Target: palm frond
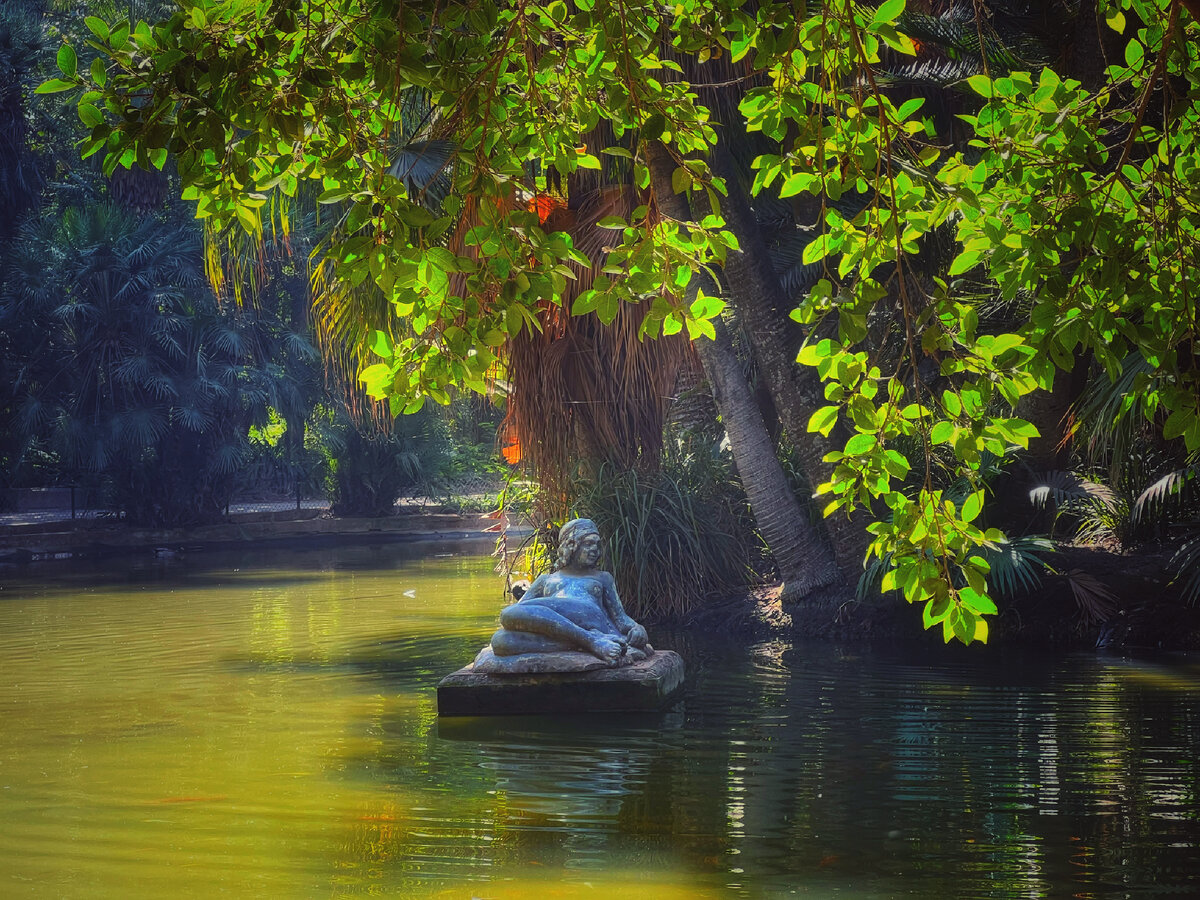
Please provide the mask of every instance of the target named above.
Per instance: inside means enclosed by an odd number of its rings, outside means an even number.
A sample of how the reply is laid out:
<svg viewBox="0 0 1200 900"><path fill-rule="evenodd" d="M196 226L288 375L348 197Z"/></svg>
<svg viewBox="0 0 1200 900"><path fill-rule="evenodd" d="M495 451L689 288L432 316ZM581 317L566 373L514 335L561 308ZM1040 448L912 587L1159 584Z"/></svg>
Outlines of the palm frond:
<svg viewBox="0 0 1200 900"><path fill-rule="evenodd" d="M547 494L566 502L572 477L580 463L612 462L625 468L655 469L661 456L663 427L676 373L691 350L682 334L643 341L640 328L652 301L622 305L613 321L606 326L593 314L574 317L568 313L576 296L589 289L605 260L612 233L596 224L608 214L628 218L640 197L630 188L609 188L591 194L575 208L556 209L546 221L546 229L563 231L572 237L576 250L594 262L590 268L571 264L576 273L561 306L544 304L536 332L523 331L510 338L508 374L511 387L502 435L533 466Z"/></svg>
<svg viewBox="0 0 1200 900"><path fill-rule="evenodd" d="M961 86L966 91L965 81L969 78L982 72L982 67L978 61L971 59L955 59L931 58L919 60L904 65L888 67L876 73L875 78L880 85L897 85L908 84L920 86L947 87Z"/></svg>
<svg viewBox="0 0 1200 900"><path fill-rule="evenodd" d="M1039 555L1054 553L1054 545L1048 538L1036 536L1021 536L992 544L985 548L981 555L990 564L989 583L1001 596L1011 597L1036 590L1041 585L1041 573L1055 571L1050 563Z"/></svg>
<svg viewBox="0 0 1200 900"><path fill-rule="evenodd" d="M175 408L174 413L175 420L187 430L197 433L202 433L208 429L212 423L211 415L205 410L197 406L189 405L182 405Z"/></svg>
<svg viewBox="0 0 1200 900"><path fill-rule="evenodd" d="M864 566L864 570L857 583L855 592L856 600L863 602L872 597L880 588L882 578L891 568L892 553L888 552L881 557L870 556Z"/></svg>
<svg viewBox="0 0 1200 900"><path fill-rule="evenodd" d="M1161 513L1170 508L1175 508L1188 504L1200 494L1196 489L1200 482L1200 460L1186 467L1173 470L1159 478L1142 492L1135 501L1132 514L1135 522L1140 522L1148 515Z"/></svg>
<svg viewBox="0 0 1200 900"><path fill-rule="evenodd" d="M228 475L234 473L244 464L247 455L244 443L235 443L227 442L216 448L210 457L209 470L217 475Z"/></svg>
<svg viewBox="0 0 1200 900"><path fill-rule="evenodd" d="M404 184L409 197L435 210L440 209L450 191L452 166L457 149L453 142L445 140L420 140L407 143L395 152L388 174Z"/></svg>
<svg viewBox="0 0 1200 900"><path fill-rule="evenodd" d="M1120 373L1114 381L1102 373L1092 379L1077 403L1073 417L1076 424L1071 432L1083 439L1079 441L1091 461L1107 461L1113 480L1132 468L1127 465L1138 447L1143 444L1149 421L1153 419L1153 411L1147 409L1145 403L1156 395L1163 373L1140 354L1131 354L1123 360Z"/></svg>
<svg viewBox="0 0 1200 900"><path fill-rule="evenodd" d="M295 331L287 331L282 339L288 354L304 362L313 362L320 358L319 352L306 333Z"/></svg>
<svg viewBox="0 0 1200 900"><path fill-rule="evenodd" d="M1172 558L1169 565L1175 573L1171 583L1179 586L1184 601L1193 605L1200 601L1200 537L1195 537L1182 545Z"/></svg>
<svg viewBox="0 0 1200 900"><path fill-rule="evenodd" d="M1049 505L1060 507L1072 501L1087 501L1110 502L1114 497L1113 491L1104 485L1084 478L1072 472L1054 470L1037 474L1037 482L1029 491L1029 501L1037 508L1043 508Z"/></svg>
<svg viewBox="0 0 1200 900"><path fill-rule="evenodd" d="M949 7L938 16L907 12L898 21L899 29L925 46L930 44L952 59L972 61L991 70L1010 70L1018 68L1035 68L1046 63L1049 55L1041 44L1027 31L1020 27L1011 27L1004 17L981 19L975 4L969 2Z"/></svg>
<svg viewBox="0 0 1200 900"><path fill-rule="evenodd" d="M150 447L167 433L169 426L168 419L161 409L144 407L125 411L114 417L117 430L117 443L126 446Z"/></svg>
<svg viewBox="0 0 1200 900"><path fill-rule="evenodd" d="M212 325L207 331L206 336L219 351L233 358L241 357L246 351L246 338L241 330L226 324Z"/></svg>

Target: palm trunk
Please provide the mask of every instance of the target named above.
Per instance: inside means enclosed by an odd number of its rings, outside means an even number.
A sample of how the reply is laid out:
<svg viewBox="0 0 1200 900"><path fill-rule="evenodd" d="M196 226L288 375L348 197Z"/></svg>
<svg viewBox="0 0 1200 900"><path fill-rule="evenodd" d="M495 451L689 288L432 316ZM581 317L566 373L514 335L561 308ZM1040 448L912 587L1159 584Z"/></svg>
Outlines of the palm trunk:
<svg viewBox="0 0 1200 900"><path fill-rule="evenodd" d="M830 480L834 466L824 461L825 454L842 449L849 434L836 427L828 439L806 430L811 414L826 404L823 385L813 369L796 364L797 347L789 339L788 315L791 305L784 293L746 195L726 149L719 144L710 161L714 173L724 178L729 192L720 209L729 229L737 236L741 251L730 251L724 266L726 296L751 343L752 351L784 429L797 452L805 476L813 487ZM868 518L861 511L851 516L840 513L826 521L839 567L847 581L853 584L861 573L869 536L865 529Z"/></svg>
<svg viewBox="0 0 1200 900"><path fill-rule="evenodd" d="M728 436L737 469L759 529L776 562L783 584L783 600L798 601L820 588L839 582L839 573L827 546L793 493L776 455L774 443L771 439L738 360L725 324L719 318L712 321L716 332L716 340L697 340L696 346Z"/></svg>
<svg viewBox="0 0 1200 900"><path fill-rule="evenodd" d="M740 477L757 524L783 579L783 599L799 601L820 588L838 583L839 573L833 557L789 486L755 400L742 371L724 323L715 318L716 339L695 342L726 431ZM675 194L671 186L672 162L664 147L656 143L647 147L647 159L658 209L666 215L684 222L692 217L685 198ZM699 286L697 276L688 288L690 302Z"/></svg>

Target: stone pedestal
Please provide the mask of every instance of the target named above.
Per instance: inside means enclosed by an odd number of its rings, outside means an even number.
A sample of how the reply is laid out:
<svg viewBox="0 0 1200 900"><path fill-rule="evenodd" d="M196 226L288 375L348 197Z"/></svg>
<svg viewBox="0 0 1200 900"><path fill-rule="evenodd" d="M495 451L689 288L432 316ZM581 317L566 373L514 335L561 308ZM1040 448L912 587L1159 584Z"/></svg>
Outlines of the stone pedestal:
<svg viewBox="0 0 1200 900"><path fill-rule="evenodd" d="M439 683L437 694L439 716L481 716L611 712L620 713L653 712L667 708L681 696L684 680L684 666L681 658L675 652L659 650L647 659L619 668L606 668L583 672L492 675L475 673L473 663L449 675Z"/></svg>

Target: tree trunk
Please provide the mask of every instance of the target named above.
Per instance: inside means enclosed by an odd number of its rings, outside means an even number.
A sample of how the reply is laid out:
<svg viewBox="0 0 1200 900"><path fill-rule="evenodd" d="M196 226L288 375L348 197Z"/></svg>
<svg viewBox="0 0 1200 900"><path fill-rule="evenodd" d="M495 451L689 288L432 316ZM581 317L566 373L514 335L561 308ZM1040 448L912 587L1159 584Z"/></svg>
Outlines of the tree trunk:
<svg viewBox="0 0 1200 900"><path fill-rule="evenodd" d="M737 236L741 251L730 251L723 269L726 294L751 343L753 354L784 428L801 461L804 474L813 487L830 480L834 465L823 461L826 454L843 448L849 436L843 428L835 428L828 439L806 429L812 413L826 404L823 385L813 369L796 364L797 346L789 339L791 303L783 291L760 230L728 151L719 144L710 161L714 173L724 178L729 192L720 209L729 229ZM840 570L851 585L860 577L869 539L866 513L859 511L848 517L843 512L825 520Z"/></svg>
<svg viewBox="0 0 1200 900"><path fill-rule="evenodd" d="M727 432L734 459L758 527L776 563L783 582L783 599L797 602L817 590L839 582L839 572L829 550L791 490L759 410L739 364L723 321L715 318L716 340L697 340L695 345L714 393L714 398ZM685 198L675 194L670 184L674 165L665 148L656 143L647 147L647 158L658 210L668 216L686 222L692 217ZM689 300L698 291L698 275L689 286Z"/></svg>
<svg viewBox="0 0 1200 900"><path fill-rule="evenodd" d="M793 493L775 453L775 448L738 360L724 321L713 319L716 340L699 339L696 346L728 436L737 469L759 529L776 562L783 585L782 599L797 602L820 588L836 584L841 576L826 544Z"/></svg>

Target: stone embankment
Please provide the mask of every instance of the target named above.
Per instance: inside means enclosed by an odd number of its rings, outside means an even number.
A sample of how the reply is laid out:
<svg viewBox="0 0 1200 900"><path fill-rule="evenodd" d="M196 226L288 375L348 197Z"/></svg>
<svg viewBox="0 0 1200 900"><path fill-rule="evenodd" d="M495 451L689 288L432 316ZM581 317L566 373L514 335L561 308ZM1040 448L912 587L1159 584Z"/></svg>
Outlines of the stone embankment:
<svg viewBox="0 0 1200 900"><path fill-rule="evenodd" d="M237 514L220 523L189 528L151 529L133 527L112 519L84 519L0 525L0 566L22 565L53 560L153 553L162 557L202 549L236 548L250 542L331 543L365 537L373 540L407 540L425 538L483 536L498 531L498 520L484 514L413 510L382 518L334 517L319 509L286 510Z"/></svg>

